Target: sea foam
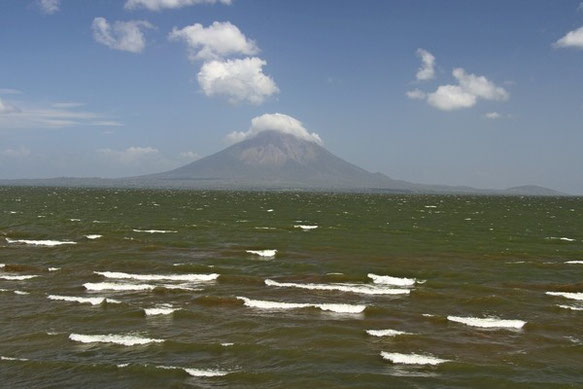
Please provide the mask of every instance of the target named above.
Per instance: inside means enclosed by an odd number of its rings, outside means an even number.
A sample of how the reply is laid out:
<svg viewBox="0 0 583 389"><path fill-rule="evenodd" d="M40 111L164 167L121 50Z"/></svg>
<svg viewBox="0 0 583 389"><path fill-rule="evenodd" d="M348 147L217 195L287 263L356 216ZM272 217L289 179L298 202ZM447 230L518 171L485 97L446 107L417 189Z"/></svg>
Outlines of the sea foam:
<svg viewBox="0 0 583 389"><path fill-rule="evenodd" d="M377 275L369 272L368 277L372 279L375 284L381 284L399 286L406 287L410 287L414 286L417 281L413 278L407 278L393 277L391 276Z"/></svg>
<svg viewBox="0 0 583 389"><path fill-rule="evenodd" d="M556 305L559 307L565 309L577 311L583 311L583 307L579 307L566 305Z"/></svg>
<svg viewBox="0 0 583 389"><path fill-rule="evenodd" d="M380 330L366 330L366 334L377 337L392 337L400 335L410 335L411 333L396 330L388 329L384 329Z"/></svg>
<svg viewBox="0 0 583 389"><path fill-rule="evenodd" d="M320 226L314 225L294 225L294 228L299 228L303 230L303 231L307 231L316 229Z"/></svg>
<svg viewBox="0 0 583 389"><path fill-rule="evenodd" d="M146 233L155 234L155 233L162 234L172 233L176 233L179 231L171 230L163 230L151 229L147 230L137 229L133 229L134 232Z"/></svg>
<svg viewBox="0 0 583 389"><path fill-rule="evenodd" d="M274 257L276 254L278 250L274 249L270 249L266 250L246 250L246 252L250 254L254 254L263 257Z"/></svg>
<svg viewBox="0 0 583 389"><path fill-rule="evenodd" d="M131 279L145 281L179 281L202 282L211 281L216 280L220 275L215 273L207 274L169 274L165 275L159 274L134 274L119 272L112 272L108 271L102 272L95 271L94 273L108 278L119 279Z"/></svg>
<svg viewBox="0 0 583 389"><path fill-rule="evenodd" d="M573 238L563 237L549 237L546 239L555 240L560 240L562 241L573 242L577 240Z"/></svg>
<svg viewBox="0 0 583 389"><path fill-rule="evenodd" d="M168 304L162 304L162 305L152 308L145 308L144 311L147 316L166 315L172 314L173 312L177 310L177 309L172 307L172 305Z"/></svg>
<svg viewBox="0 0 583 389"><path fill-rule="evenodd" d="M46 297L51 300L71 302L75 302L84 304L99 305L105 302L110 303L116 304L120 304L121 301L109 298L103 297L80 297L70 296L54 295L50 295Z"/></svg>
<svg viewBox="0 0 583 389"><path fill-rule="evenodd" d="M104 282L100 283L86 283L82 285L88 290L95 291L111 290L120 291L132 291L147 290L151 290L155 289L156 285L146 284L133 284L115 283L111 283Z"/></svg>
<svg viewBox="0 0 583 389"><path fill-rule="evenodd" d="M466 317L448 316L447 319L451 321L463 324L470 326L482 328L504 328L519 329L523 327L527 322L520 320L506 320L495 318L488 318Z"/></svg>
<svg viewBox="0 0 583 389"><path fill-rule="evenodd" d="M46 240L15 240L7 238L6 237L6 241L11 244L22 244L38 246L52 247L56 246L65 245L76 245L78 242L68 241Z"/></svg>
<svg viewBox="0 0 583 389"><path fill-rule="evenodd" d="M407 289L399 289L389 288L377 285L355 284L315 284L309 283L305 284L297 283L291 283L287 282L283 283L268 279L266 279L264 283L268 286L281 287L288 287L312 290L335 291L348 292L357 294L376 295L397 295L408 294L411 292Z"/></svg>
<svg viewBox="0 0 583 389"><path fill-rule="evenodd" d="M156 366L157 368L171 370L182 370L188 374L195 377L210 377L225 376L231 372L213 369L205 369L187 368L171 366Z"/></svg>
<svg viewBox="0 0 583 389"><path fill-rule="evenodd" d="M86 238L92 240L98 239L102 237L102 235L96 234L92 234L88 235L85 235Z"/></svg>
<svg viewBox="0 0 583 389"><path fill-rule="evenodd" d="M565 264L583 264L583 260L569 260L571 261L566 261Z"/></svg>
<svg viewBox="0 0 583 389"><path fill-rule="evenodd" d="M9 361L18 361L25 362L30 360L28 359L22 358L18 358L10 357L0 356L0 360Z"/></svg>
<svg viewBox="0 0 583 389"><path fill-rule="evenodd" d="M103 282L101 283L86 283L82 285L88 290L93 291L113 290L114 291L137 291L152 290L158 287L169 289L195 291L200 289L194 288L189 284L183 285L185 284L162 284L158 285L148 284L115 283L114 283Z"/></svg>
<svg viewBox="0 0 583 389"><path fill-rule="evenodd" d="M69 339L73 341L84 343L109 343L127 346L142 345L152 343L161 343L165 341L161 339L146 338L130 335L117 335L113 334L101 335L89 335L77 334L73 333L69 335Z"/></svg>
<svg viewBox="0 0 583 389"><path fill-rule="evenodd" d="M583 300L583 292L574 293L566 292L546 292L547 295L564 297L569 299L578 300Z"/></svg>
<svg viewBox="0 0 583 389"><path fill-rule="evenodd" d="M9 280L13 280L17 281L26 280L38 277L38 275L6 275L0 274L0 279Z"/></svg>
<svg viewBox="0 0 583 389"><path fill-rule="evenodd" d="M390 361L396 364L401 364L424 365L437 365L442 363L449 362L449 360L441 359L431 356L414 354L389 353L382 351L381 354L382 358Z"/></svg>
<svg viewBox="0 0 583 389"><path fill-rule="evenodd" d="M285 310L307 308L317 308L325 311L329 311L339 313L360 313L367 309L365 305L335 304L322 304L300 303L293 303L279 302L259 300L255 300L244 297L237 296L237 299L242 300L245 306L261 309L270 310Z"/></svg>

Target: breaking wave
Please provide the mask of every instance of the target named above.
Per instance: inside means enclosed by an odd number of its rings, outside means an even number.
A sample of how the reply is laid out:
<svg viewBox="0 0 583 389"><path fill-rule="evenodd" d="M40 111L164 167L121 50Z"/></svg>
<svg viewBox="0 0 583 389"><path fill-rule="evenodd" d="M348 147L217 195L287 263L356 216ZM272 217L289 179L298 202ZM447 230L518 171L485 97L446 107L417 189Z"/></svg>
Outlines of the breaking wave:
<svg viewBox="0 0 583 389"><path fill-rule="evenodd" d="M216 280L220 275L216 273L206 274L170 274L166 275L158 274L134 274L119 272L112 272L108 271L102 272L95 271L94 273L108 278L119 279L131 279L143 281L180 281L203 282Z"/></svg>
<svg viewBox="0 0 583 389"><path fill-rule="evenodd" d="M442 359L431 356L415 354L390 353L382 351L381 354L382 358L396 364L401 364L424 365L437 365L442 363L449 362L449 360Z"/></svg>
<svg viewBox="0 0 583 389"><path fill-rule="evenodd" d="M367 276L372 279L375 284L381 284L399 286L406 287L410 287L414 286L417 280L413 278L404 278L388 276L378 275L371 273L370 272Z"/></svg>
<svg viewBox="0 0 583 389"><path fill-rule="evenodd" d="M147 233L153 234L157 233L161 234L172 233L176 233L179 231L173 230L163 230L151 229L147 230L137 229L133 229L134 232Z"/></svg>
<svg viewBox="0 0 583 389"><path fill-rule="evenodd" d="M254 254L263 257L273 257L276 255L277 251L276 249L270 249L266 250L246 250L246 252L250 254Z"/></svg>
<svg viewBox="0 0 583 389"><path fill-rule="evenodd" d="M546 292L547 295L564 297L569 299L578 300L583 300L583 292L574 293L566 292Z"/></svg>
<svg viewBox="0 0 583 389"><path fill-rule="evenodd" d="M38 277L38 275L0 275L0 279L9 280L16 280L14 281L26 280Z"/></svg>
<svg viewBox="0 0 583 389"><path fill-rule="evenodd" d="M167 315L172 314L173 312L177 310L177 308L173 308L173 306L169 304L162 304L162 305L152 308L146 308L144 309L146 316Z"/></svg>
<svg viewBox="0 0 583 389"><path fill-rule="evenodd" d="M15 240L7 238L6 237L6 241L11 244L22 244L38 246L52 247L56 246L65 245L76 245L78 242L68 241L46 240Z"/></svg>
<svg viewBox="0 0 583 389"><path fill-rule="evenodd" d="M294 225L294 228L298 228L304 230L302 231L306 231L313 230L319 228L319 226L315 225Z"/></svg>
<svg viewBox="0 0 583 389"><path fill-rule="evenodd" d="M377 337L392 337L400 335L411 335L411 333L396 330L388 329L384 329L380 330L366 330L366 334Z"/></svg>
<svg viewBox="0 0 583 389"><path fill-rule="evenodd" d="M559 307L565 309L577 311L583 311L583 307L579 307L566 305L556 305Z"/></svg>
<svg viewBox="0 0 583 389"><path fill-rule="evenodd" d="M527 322L520 320L506 320L494 318L486 318L466 317L448 316L447 319L451 321L463 324L470 326L482 328L508 328L519 329L523 327Z"/></svg>
<svg viewBox="0 0 583 389"><path fill-rule="evenodd" d="M265 283L267 286L282 287L288 287L312 290L339 291L359 294L374 295L395 295L408 294L411 292L407 289L399 289L389 288L377 285L355 284L314 284L288 283L290 282L282 283L266 278Z"/></svg>
<svg viewBox="0 0 583 389"><path fill-rule="evenodd" d="M109 298L103 297L80 297L70 296L54 295L50 295L46 297L51 300L71 302L75 302L84 304L99 305L105 302L106 303L120 304L121 301Z"/></svg>
<svg viewBox="0 0 583 389"><path fill-rule="evenodd" d="M308 308L317 308L324 311L329 311L339 313L361 313L366 309L365 305L335 304L323 304L301 303L293 303L279 302L259 300L255 300L244 297L237 296L237 299L242 300L245 306L261 309L270 310L284 310Z"/></svg>
<svg viewBox="0 0 583 389"><path fill-rule="evenodd" d="M225 376L231 372L214 369L205 369L187 368L171 366L156 366L156 368L171 370L182 370L192 376L197 377L212 377Z"/></svg>
<svg viewBox="0 0 583 389"><path fill-rule="evenodd" d="M126 346L143 345L151 343L161 343L165 341L161 339L146 338L130 335L117 335L113 334L103 335L89 335L77 334L73 333L68 336L70 340L82 343L109 343Z"/></svg>

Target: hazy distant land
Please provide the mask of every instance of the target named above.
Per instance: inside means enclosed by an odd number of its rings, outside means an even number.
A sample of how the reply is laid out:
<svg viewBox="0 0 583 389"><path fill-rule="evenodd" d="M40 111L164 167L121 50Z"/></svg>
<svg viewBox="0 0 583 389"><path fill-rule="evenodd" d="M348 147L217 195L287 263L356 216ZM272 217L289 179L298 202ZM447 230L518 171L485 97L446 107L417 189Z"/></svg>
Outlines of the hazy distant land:
<svg viewBox="0 0 583 389"><path fill-rule="evenodd" d="M242 141L214 154L173 170L156 174L112 179L94 177L80 178L64 177L44 179L24 179L0 180L0 185L9 186L105 187L120 188L165 188L188 189L241 190L276 190L368 192L395 193L511 195L546 196L562 196L567 195L551 189L533 185L518 186L502 190L492 189L478 189L467 186L427 185L392 179L381 173L371 173L336 156L317 143L299 138L293 135L274 131L264 131L252 138Z"/></svg>

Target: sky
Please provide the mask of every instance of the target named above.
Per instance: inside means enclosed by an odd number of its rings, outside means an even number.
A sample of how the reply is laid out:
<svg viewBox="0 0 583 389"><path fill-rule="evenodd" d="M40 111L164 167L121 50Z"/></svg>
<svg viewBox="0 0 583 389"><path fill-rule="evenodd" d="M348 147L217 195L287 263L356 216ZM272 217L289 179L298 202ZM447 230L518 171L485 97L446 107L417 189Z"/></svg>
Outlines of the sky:
<svg viewBox="0 0 583 389"><path fill-rule="evenodd" d="M122 177L168 170L207 156L271 126L316 141L340 157L370 171L415 183L458 185L497 189L534 183L572 194L583 194L583 4L580 0L397 1L311 0L5 0L0 2L0 178L93 177Z"/></svg>

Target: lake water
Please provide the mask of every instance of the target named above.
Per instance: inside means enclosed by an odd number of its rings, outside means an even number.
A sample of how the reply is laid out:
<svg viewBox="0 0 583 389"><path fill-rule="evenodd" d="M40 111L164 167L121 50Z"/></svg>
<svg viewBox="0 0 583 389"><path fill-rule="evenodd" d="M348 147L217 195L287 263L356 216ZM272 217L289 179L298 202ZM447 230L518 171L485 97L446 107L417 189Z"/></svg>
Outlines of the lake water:
<svg viewBox="0 0 583 389"><path fill-rule="evenodd" d="M446 387L581 387L583 378L583 198L552 198L347 194L273 193L27 188L0 188L0 319L0 381L3 387L118 387L122 388L169 387L329 388Z"/></svg>

